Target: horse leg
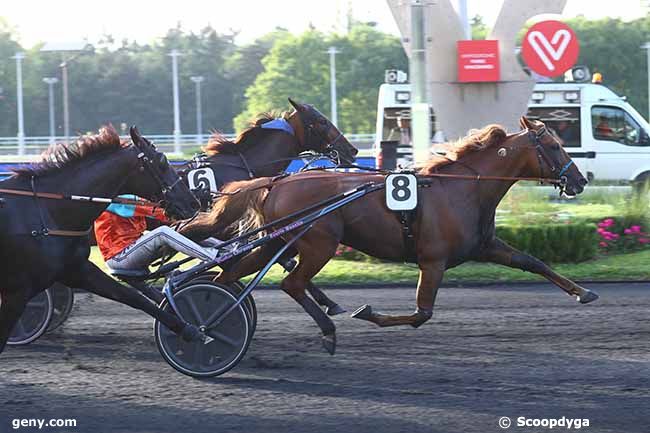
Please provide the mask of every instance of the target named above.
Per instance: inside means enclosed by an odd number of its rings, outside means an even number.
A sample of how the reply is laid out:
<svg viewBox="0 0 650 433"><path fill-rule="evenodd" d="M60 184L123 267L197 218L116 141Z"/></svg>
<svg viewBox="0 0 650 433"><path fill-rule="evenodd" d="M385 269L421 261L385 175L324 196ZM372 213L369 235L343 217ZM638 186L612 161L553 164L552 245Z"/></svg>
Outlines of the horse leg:
<svg viewBox="0 0 650 433"><path fill-rule="evenodd" d="M193 325L184 322L175 315L162 310L156 305L134 288L123 285L117 282L107 275L91 262L87 261L77 274L68 281L64 280L62 282L71 287L83 289L91 292L105 298L113 300L140 310L159 320L172 331L178 334L187 341L201 339L203 336L199 329Z"/></svg>
<svg viewBox="0 0 650 433"><path fill-rule="evenodd" d="M0 293L0 353L2 353L16 323L22 314L28 301L28 297L23 293L14 291L10 293L8 289L3 289Z"/></svg>
<svg viewBox="0 0 650 433"><path fill-rule="evenodd" d="M334 323L312 299L305 292L311 280L334 255L338 242L328 234L320 239L315 238L316 233L307 233L310 238L309 242L304 238L297 242L300 253L299 265L281 282L281 288L299 304L312 318L322 331L322 345L332 356L335 352L336 346L336 329Z"/></svg>
<svg viewBox="0 0 650 433"><path fill-rule="evenodd" d="M596 300L599 296L595 293L556 273L547 265L535 257L519 251L497 238L491 242L482 254L481 261L491 262L534 273L542 276L559 287L571 296L576 296L578 301L584 304Z"/></svg>
<svg viewBox="0 0 650 433"><path fill-rule="evenodd" d="M429 320L432 316L436 295L444 273L445 267L444 263L435 261L427 262L420 261L419 265L420 269L420 275L416 294L417 308L415 312L409 315L389 315L373 312L371 305L365 305L356 310L352 315L353 318L365 320L372 322L382 327L405 325L410 325L416 328Z"/></svg>
<svg viewBox="0 0 650 433"><path fill-rule="evenodd" d="M323 291L313 284L310 280L306 289L312 297L320 306L325 307L325 312L330 316L334 316L346 312L346 310L337 303L330 299Z"/></svg>

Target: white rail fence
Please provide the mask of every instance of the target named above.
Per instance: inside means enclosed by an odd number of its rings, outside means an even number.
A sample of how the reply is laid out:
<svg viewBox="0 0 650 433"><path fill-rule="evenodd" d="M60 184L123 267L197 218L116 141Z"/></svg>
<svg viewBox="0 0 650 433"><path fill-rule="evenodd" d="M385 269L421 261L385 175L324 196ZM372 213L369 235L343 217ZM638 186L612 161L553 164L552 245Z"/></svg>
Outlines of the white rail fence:
<svg viewBox="0 0 650 433"><path fill-rule="evenodd" d="M39 155L52 141L52 137L46 136L32 136L23 138L24 145L21 146L18 137L0 137L0 157L11 156L18 157L22 155ZM204 145L208 143L209 135L185 134L180 136L180 149L182 154L192 154L198 151ZM372 148L375 136L374 134L351 134L346 136L351 143L361 150L368 151ZM175 148L174 141L174 135L152 135L146 134L145 136L156 144L163 152L174 153ZM68 141L62 136L54 137L54 142L63 142ZM236 136L233 134L224 134L227 138L232 139ZM70 137L71 141L77 137ZM128 139L125 135L123 138Z"/></svg>

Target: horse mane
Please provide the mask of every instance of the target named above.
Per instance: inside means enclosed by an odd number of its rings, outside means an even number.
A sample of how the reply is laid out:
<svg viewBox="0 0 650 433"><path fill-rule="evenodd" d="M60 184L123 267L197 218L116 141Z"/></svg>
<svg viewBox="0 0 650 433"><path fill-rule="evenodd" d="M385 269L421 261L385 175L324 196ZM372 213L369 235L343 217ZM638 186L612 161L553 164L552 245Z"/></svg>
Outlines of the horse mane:
<svg viewBox="0 0 650 433"><path fill-rule="evenodd" d="M59 143L51 145L41 154L40 161L13 170L18 177L38 176L59 170L90 155L109 150L117 150L127 146L127 142L120 139L119 135L113 126L110 124L100 128L97 134L80 135L75 141L67 143Z"/></svg>
<svg viewBox="0 0 650 433"><path fill-rule="evenodd" d="M260 126L279 117L286 119L288 116L288 112L280 113L271 111L262 113L249 122L248 126L232 141L228 139L220 132L214 131L207 144L202 150L209 156L220 154L235 154L246 151L251 146L251 141L247 141L248 138L260 130Z"/></svg>
<svg viewBox="0 0 650 433"><path fill-rule="evenodd" d="M470 130L468 135L456 141L443 144L443 146L446 150L446 156L444 157L435 155L425 163L419 167L419 172L423 174L432 174L440 167L445 166L462 159L468 155L479 151L497 146L503 143L507 136L507 131L501 126L496 124L492 124L478 130Z"/></svg>

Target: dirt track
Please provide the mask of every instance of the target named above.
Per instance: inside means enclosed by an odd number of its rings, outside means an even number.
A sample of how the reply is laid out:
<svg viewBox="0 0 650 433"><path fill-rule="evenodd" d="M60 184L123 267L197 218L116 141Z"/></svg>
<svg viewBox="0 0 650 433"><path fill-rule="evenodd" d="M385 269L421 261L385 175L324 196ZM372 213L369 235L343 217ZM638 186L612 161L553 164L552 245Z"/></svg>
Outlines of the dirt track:
<svg viewBox="0 0 650 433"><path fill-rule="evenodd" d="M418 329L385 329L341 315L337 319L339 346L334 358L322 352L315 324L280 291L256 291L260 312L258 330L245 360L227 375L215 379L199 381L178 374L162 360L152 339L151 320L136 311L87 295L79 296L73 317L64 328L27 347L7 349L0 357L0 432L34 430L11 430L11 418L77 418L77 429L51 428L40 431L97 433L112 432L373 432L499 432L498 421L501 416L536 418L588 418L591 426L580 431L595 432L650 432L650 283L622 285L592 285L602 298L592 305L580 305L549 285L508 288L441 289L433 320ZM367 302L380 311L411 312L414 300L413 289L328 290L327 292L350 311ZM562 428L524 428L513 425L508 431L567 431Z"/></svg>

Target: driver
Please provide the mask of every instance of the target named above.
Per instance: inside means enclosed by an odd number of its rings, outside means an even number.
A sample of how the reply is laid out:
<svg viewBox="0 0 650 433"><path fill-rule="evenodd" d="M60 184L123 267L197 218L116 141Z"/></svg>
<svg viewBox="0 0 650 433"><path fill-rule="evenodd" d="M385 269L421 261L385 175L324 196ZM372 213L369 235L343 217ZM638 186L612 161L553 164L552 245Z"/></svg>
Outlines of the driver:
<svg viewBox="0 0 650 433"><path fill-rule="evenodd" d="M94 229L98 247L108 267L115 271L126 271L147 273L149 264L171 250L204 261L212 261L218 256L218 246L221 242L213 238L209 238L198 244L183 236L169 227L164 225L146 233L147 225L146 217L151 217L165 224L169 223L162 210L138 204L112 204L95 220ZM137 197L130 195L121 198L137 199Z"/></svg>

